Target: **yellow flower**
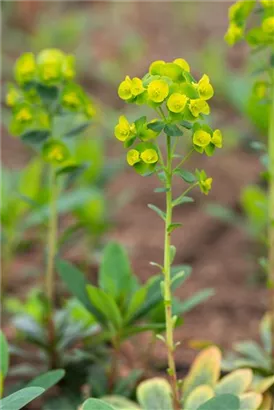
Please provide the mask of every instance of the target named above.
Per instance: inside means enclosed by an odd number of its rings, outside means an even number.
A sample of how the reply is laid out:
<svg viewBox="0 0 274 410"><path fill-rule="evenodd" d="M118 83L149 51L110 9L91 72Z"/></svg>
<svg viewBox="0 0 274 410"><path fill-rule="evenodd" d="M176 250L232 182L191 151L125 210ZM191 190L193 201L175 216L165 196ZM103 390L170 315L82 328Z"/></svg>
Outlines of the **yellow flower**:
<svg viewBox="0 0 274 410"><path fill-rule="evenodd" d="M11 86L6 96L6 103L9 107L13 107L20 98L20 94L19 92L15 87Z"/></svg>
<svg viewBox="0 0 274 410"><path fill-rule="evenodd" d="M211 177L209 178L204 179L206 180L201 180L199 183L200 188L201 192L205 194L206 195L208 195L209 191L211 190L212 186L213 179Z"/></svg>
<svg viewBox="0 0 274 410"><path fill-rule="evenodd" d="M163 68L165 64L165 61L161 60L157 60L152 63L151 64L149 68L149 73L152 75L161 75L161 71Z"/></svg>
<svg viewBox="0 0 274 410"><path fill-rule="evenodd" d="M136 149L132 149L128 151L127 156L127 161L130 166L132 166L140 161L140 155L139 151L135 150Z"/></svg>
<svg viewBox="0 0 274 410"><path fill-rule="evenodd" d="M85 112L88 117L91 118L95 116L96 114L96 110L92 103L88 103L86 106Z"/></svg>
<svg viewBox="0 0 274 410"><path fill-rule="evenodd" d="M184 70L188 72L190 72L190 67L186 60L182 58L178 58L174 60L173 63L177 64L179 66Z"/></svg>
<svg viewBox="0 0 274 410"><path fill-rule="evenodd" d="M196 130L193 136L193 144L198 146L204 148L210 144L211 140L211 135L207 132L202 129Z"/></svg>
<svg viewBox="0 0 274 410"><path fill-rule="evenodd" d="M263 31L268 34L274 34L274 15L263 20L262 27ZM273 4L273 11L274 9L274 2Z"/></svg>
<svg viewBox="0 0 274 410"><path fill-rule="evenodd" d="M72 91L71 92L65 93L62 98L62 103L63 101L64 105L67 105L74 108L78 107L81 105L81 101L79 97L76 92Z"/></svg>
<svg viewBox="0 0 274 410"><path fill-rule="evenodd" d="M266 96L267 90L267 83L264 81L258 81L254 84L253 91L254 89L254 93L258 99L262 99Z"/></svg>
<svg viewBox="0 0 274 410"><path fill-rule="evenodd" d="M28 122L32 121L33 117L32 114L28 108L25 107L18 111L18 112L15 117L16 121L24 123L24 122Z"/></svg>
<svg viewBox="0 0 274 410"><path fill-rule="evenodd" d="M124 142L134 136L136 132L136 128L134 123L132 124L129 123L125 116L120 116L119 118L119 122L115 127L115 137L119 140Z"/></svg>
<svg viewBox="0 0 274 410"><path fill-rule="evenodd" d="M30 53L23 53L17 60L15 66L15 77L18 83L21 84L32 81L34 79L36 72L36 64L34 54Z"/></svg>
<svg viewBox="0 0 274 410"><path fill-rule="evenodd" d="M153 101L153 102L160 103L168 96L169 91L169 87L167 83L163 80L153 80L148 86L148 95L149 99Z"/></svg>
<svg viewBox="0 0 274 410"><path fill-rule="evenodd" d="M190 100L189 107L189 108L191 112L194 117L198 117L200 113L208 115L210 112L210 108L206 101L205 101L202 99L196 99L194 100Z"/></svg>
<svg viewBox="0 0 274 410"><path fill-rule="evenodd" d="M125 80L119 85L118 90L118 94L121 99L126 100L130 99L132 96L132 82L129 76L126 76Z"/></svg>
<svg viewBox="0 0 274 410"><path fill-rule="evenodd" d="M168 110L174 113L179 113L183 111L185 107L187 102L187 98L185 95L178 93L174 93L168 98L167 103Z"/></svg>
<svg viewBox="0 0 274 410"><path fill-rule="evenodd" d="M227 31L224 37L227 43L231 46L233 46L235 43L243 38L243 29L235 24L233 21L229 26Z"/></svg>
<svg viewBox="0 0 274 410"><path fill-rule="evenodd" d="M136 77L134 77L131 81L131 91L134 97L142 93L146 90L145 89L143 86L142 80Z"/></svg>
<svg viewBox="0 0 274 410"><path fill-rule="evenodd" d="M64 60L66 57L64 53L57 49L45 49L40 52L37 57L37 60L40 78L43 82L51 84L56 82L60 80L62 72L63 64Z"/></svg>
<svg viewBox="0 0 274 410"><path fill-rule="evenodd" d="M222 134L220 130L218 129L213 132L213 137L212 135L211 142L218 148L222 148Z"/></svg>
<svg viewBox="0 0 274 410"><path fill-rule="evenodd" d="M46 143L43 147L42 151L42 155L45 161L48 162L52 163L57 165L69 159L70 154L68 149L65 144L57 140L51 140Z"/></svg>
<svg viewBox="0 0 274 410"><path fill-rule="evenodd" d="M62 73L65 79L68 80L72 80L75 76L75 57L72 55L67 55L64 60L62 68Z"/></svg>
<svg viewBox="0 0 274 410"><path fill-rule="evenodd" d="M151 149L145 149L141 154L141 158L143 161L144 162L148 164L153 164L157 162L158 160L158 155L156 151L157 150Z"/></svg>
<svg viewBox="0 0 274 410"><path fill-rule="evenodd" d="M209 77L205 74L204 74L198 83L197 87L200 94L200 98L204 100L207 100L213 97L214 91L212 86L210 83Z"/></svg>

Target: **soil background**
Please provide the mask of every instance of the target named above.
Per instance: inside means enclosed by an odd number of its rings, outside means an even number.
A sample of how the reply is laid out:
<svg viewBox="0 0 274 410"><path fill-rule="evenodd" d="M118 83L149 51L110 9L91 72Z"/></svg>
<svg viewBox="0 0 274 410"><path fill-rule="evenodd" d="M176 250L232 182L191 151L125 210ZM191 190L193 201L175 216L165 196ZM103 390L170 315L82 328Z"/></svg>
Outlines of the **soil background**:
<svg viewBox="0 0 274 410"><path fill-rule="evenodd" d="M267 305L267 295L262 285L254 284L251 279L259 269L256 263L257 248L242 228L224 223L204 212L207 201L225 205L235 210L240 210L239 198L243 187L259 180L260 165L257 156L238 145L231 148L224 134L225 148L212 158L196 155L190 160L190 166L193 170L197 167L206 169L207 174L213 177L213 189L208 198L198 192L194 193L195 203L175 209L174 221L183 222L183 227L173 233L173 243L177 248L175 264L187 263L193 266L193 274L176 294L183 299L204 288L215 288L215 295L186 315L184 325L176 330L176 339L182 342L177 351L177 362L179 367L190 363L195 352L189 348L189 341L193 339L211 341L226 349L231 347L234 342L249 338L258 339L258 325ZM228 2L203 2L163 2L116 2L116 7L107 2L76 2L65 2L68 9L82 8L93 19L97 14L103 17L104 29L98 29L89 44L98 60L116 56L119 51L119 41L127 34L122 29L129 24L143 37L146 48L138 62L125 61L121 69L121 81L126 74L142 75L152 60L159 59L169 60L181 56L194 63L200 50L210 41L221 40L226 28ZM157 216L147 206L148 202L164 208L164 195L153 193L153 189L159 185L155 178L142 178L131 169L126 169L109 184L107 193L110 200L124 190L131 190L131 200L117 212L113 227L106 239L117 239L128 248L134 270L143 282L157 271L149 265L149 261L161 262L163 251L163 225ZM12 265L10 292L23 297L32 282L24 273L30 261L41 263L41 251L34 246L16 259ZM91 92L105 103L117 109L117 117L124 106L116 95L117 84L111 87L92 76L92 71L96 71L96 64L87 67L92 77L83 78ZM2 142L2 157L4 165L15 168L20 167L30 155L17 140L13 139L4 130ZM213 102L212 111L216 110L215 127L230 124L245 131L250 127L227 103L220 98ZM13 22L27 27L35 25L41 13L47 13L52 5L35 2L22 2L33 11L32 18L21 5ZM247 51L243 45L232 51L227 51L227 63L232 71L238 70L245 58ZM166 359L161 343L157 342L150 358L151 362L164 367ZM148 337L143 335L143 343L134 343L125 347L139 363ZM111 157L123 154L109 135L108 152ZM181 180L176 180L174 191L179 195L183 187ZM9 323L5 321L4 326L10 335ZM202 73L203 67L199 67L197 73Z"/></svg>

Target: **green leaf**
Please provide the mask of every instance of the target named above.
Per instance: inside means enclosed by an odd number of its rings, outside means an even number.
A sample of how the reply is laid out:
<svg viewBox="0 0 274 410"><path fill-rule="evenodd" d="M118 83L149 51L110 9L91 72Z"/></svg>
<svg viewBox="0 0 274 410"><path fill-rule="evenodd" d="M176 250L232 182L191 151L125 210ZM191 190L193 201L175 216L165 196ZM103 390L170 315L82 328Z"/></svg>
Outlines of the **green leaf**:
<svg viewBox="0 0 274 410"><path fill-rule="evenodd" d="M21 140L26 143L33 144L41 143L45 141L49 136L50 135L50 131L48 130L32 130L26 132L20 136Z"/></svg>
<svg viewBox="0 0 274 410"><path fill-rule="evenodd" d="M8 344L5 336L1 329L0 332L0 374L0 378L3 379L5 378L8 372L9 364L9 355Z"/></svg>
<svg viewBox="0 0 274 410"><path fill-rule="evenodd" d="M214 397L203 404L197 409L199 410L239 410L240 408L240 403L239 399L235 396L234 395L226 394L227 395L222 395L215 397Z"/></svg>
<svg viewBox="0 0 274 410"><path fill-rule="evenodd" d="M247 358L252 360L256 362L258 367L261 368L271 369L271 360L261 347L255 342L251 341L245 341L243 342L239 342L234 345L234 348L237 353L239 353Z"/></svg>
<svg viewBox="0 0 274 410"><path fill-rule="evenodd" d="M187 409L192 410L197 410L201 405L205 403L213 397L214 397L214 390L209 386L205 385L201 385L196 388L191 392L186 401L184 407L187 410Z"/></svg>
<svg viewBox="0 0 274 410"><path fill-rule="evenodd" d="M167 231L169 233L170 233L174 230L182 226L182 223L173 223L169 225Z"/></svg>
<svg viewBox="0 0 274 410"><path fill-rule="evenodd" d="M154 378L145 381L140 384L137 389L137 398L143 410L173 410L172 397L172 393L171 388L169 384L165 379L158 378Z"/></svg>
<svg viewBox="0 0 274 410"><path fill-rule="evenodd" d="M45 391L43 388L39 387L28 387L23 389L22 389L8 396L1 400L0 401L0 410L19 410L39 396Z"/></svg>
<svg viewBox="0 0 274 410"><path fill-rule="evenodd" d="M105 402L112 406L116 410L141 410L139 406L135 403L124 397L119 395L115 391L115 395L107 396L103 396L102 398L104 401Z"/></svg>
<svg viewBox="0 0 274 410"><path fill-rule="evenodd" d="M164 126L164 131L166 135L172 137L181 136L183 135L183 131L179 129L179 127L177 125L173 124L168 124Z"/></svg>
<svg viewBox="0 0 274 410"><path fill-rule="evenodd" d="M46 390L47 390L56 384L64 377L65 373L65 371L61 369L56 369L58 370L52 370L45 373L35 378L29 383L28 382L28 387L40 387Z"/></svg>
<svg viewBox="0 0 274 410"><path fill-rule="evenodd" d="M77 268L68 262L64 261L60 259L57 259L56 264L57 271L60 276L64 282L67 286L69 290L85 307L96 319L100 322L104 321L104 317L100 311L91 303L86 289L88 282L86 278L82 272Z"/></svg>
<svg viewBox="0 0 274 410"><path fill-rule="evenodd" d="M176 171L176 175L178 175L186 182L191 184L192 183L196 182L197 180L196 176L192 173L188 171L183 169L180 169Z"/></svg>
<svg viewBox="0 0 274 410"><path fill-rule="evenodd" d="M101 400L97 399L89 398L91 399L86 400L83 405L82 408L82 410L115 410L113 407Z"/></svg>
<svg viewBox="0 0 274 410"><path fill-rule="evenodd" d="M154 121L156 122L152 122L147 125L147 129L148 128L156 132L161 132L165 126L165 123L162 121Z"/></svg>
<svg viewBox="0 0 274 410"><path fill-rule="evenodd" d="M130 300L129 304L127 308L125 319L125 321L129 321L143 304L146 298L147 294L147 287L145 286L143 286L135 292Z"/></svg>
<svg viewBox="0 0 274 410"><path fill-rule="evenodd" d="M189 130L192 129L193 125L193 124L187 121L184 121L184 120L179 123L184 127Z"/></svg>
<svg viewBox="0 0 274 410"><path fill-rule="evenodd" d="M178 314L183 314L189 311L212 296L215 294L214 289L212 289L208 288L203 290L196 293L192 296L184 301L180 303L180 307L177 313Z"/></svg>
<svg viewBox="0 0 274 410"><path fill-rule="evenodd" d="M176 247L174 245L170 245L170 264L172 264L174 259L176 255Z"/></svg>
<svg viewBox="0 0 274 410"><path fill-rule="evenodd" d="M182 83L180 87L180 92L184 94L189 98L191 99L195 99L199 98L199 93L197 89L195 87L188 83Z"/></svg>
<svg viewBox="0 0 274 410"><path fill-rule="evenodd" d="M155 194L156 193L161 193L168 192L171 190L168 188L158 188L154 189Z"/></svg>
<svg viewBox="0 0 274 410"><path fill-rule="evenodd" d="M248 392L248 393L241 394L239 398L240 400L240 410L257 410L259 407L262 401L262 397L260 394L252 392ZM262 408L261 410L266 410L266 408Z"/></svg>
<svg viewBox="0 0 274 410"><path fill-rule="evenodd" d="M114 297L115 300L117 300L124 296L126 296L131 290L132 277L133 275L131 270L130 263L128 256L124 247L119 244L115 242L111 242L104 248L103 256L99 271L99 286L105 291Z"/></svg>
<svg viewBox="0 0 274 410"><path fill-rule="evenodd" d="M102 290L91 285L87 285L87 290L90 302L103 316L106 324L109 322L117 329L120 329L122 325L122 320L120 312L116 303L113 297Z"/></svg>
<svg viewBox="0 0 274 410"><path fill-rule="evenodd" d="M253 375L252 370L248 369L238 369L223 377L216 385L215 390L216 395L225 394L234 394L238 396L246 391L250 387L252 380Z"/></svg>
<svg viewBox="0 0 274 410"><path fill-rule="evenodd" d="M173 207L187 203L195 202L193 201L195 200L191 197L187 196L179 196L179 197L172 201L172 205Z"/></svg>
<svg viewBox="0 0 274 410"><path fill-rule="evenodd" d="M56 171L56 176L58 176L66 174L72 174L77 175L84 171L86 168L87 170L87 164L72 164L70 165L69 165L62 167Z"/></svg>
<svg viewBox="0 0 274 410"><path fill-rule="evenodd" d="M89 122L85 122L81 124L80 124L73 128L69 131L64 134L65 137L71 137L76 136L82 133L88 128L91 123L91 121L87 121Z"/></svg>
<svg viewBox="0 0 274 410"><path fill-rule="evenodd" d="M154 211L165 221L166 217L166 213L158 208L158 207L152 204L148 204L148 206L150 209Z"/></svg>

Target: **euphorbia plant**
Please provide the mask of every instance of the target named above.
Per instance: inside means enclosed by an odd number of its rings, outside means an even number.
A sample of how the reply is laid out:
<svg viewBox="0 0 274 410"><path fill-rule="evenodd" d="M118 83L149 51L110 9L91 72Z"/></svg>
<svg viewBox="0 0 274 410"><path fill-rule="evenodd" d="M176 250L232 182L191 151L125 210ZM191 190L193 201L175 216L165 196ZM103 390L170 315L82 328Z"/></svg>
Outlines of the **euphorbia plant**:
<svg viewBox="0 0 274 410"><path fill-rule="evenodd" d="M151 64L148 73L141 79L136 77L132 79L128 75L118 88L119 97L128 103L148 105L154 113L151 120L144 116L131 123L124 116L120 116L119 121L115 128L115 137L122 142L127 150L127 161L140 175L147 176L154 174L160 179L161 187L154 191L165 193L166 203L166 209L162 210L151 204L147 205L157 213L164 222L164 257L163 263L152 263L161 269L163 277L161 287L165 311L165 324L166 328L165 337L159 336L166 346L168 359L168 372L171 383L174 409L179 410L181 406L181 400L174 355L177 344L174 339L174 328L178 317L173 312L173 303L172 286L171 267L177 250L171 241L172 232L182 225L173 221L173 210L176 206L194 201L191 197L187 196L195 187L199 187L202 193L207 195L211 188L212 178L207 176L204 170L196 170L195 174L185 168L185 163L193 153L205 154L209 156L213 155L216 148L222 148L222 135L219 129L214 131L204 122L204 116L210 114L210 109L208 101L214 94L213 88L207 75L203 75L201 79L197 82L190 72L189 64L181 57L172 62L156 61ZM181 178L188 184L183 189L183 193L174 199L173 192L173 183L175 175ZM181 137L192 139L192 147L189 152L182 154L177 152L177 143ZM162 131L164 135L164 148L159 137ZM184 277L184 271L179 271L176 278Z"/></svg>
<svg viewBox="0 0 274 410"><path fill-rule="evenodd" d="M264 152L263 163L268 170L263 174L268 182L268 201L267 224L268 232L266 241L268 246L268 260L266 266L268 274L269 302L270 326L271 341L269 350L265 353L271 356L272 368L272 375L274 368L274 50L273 46L274 28L274 5L272 0L261 0L260 2L252 1L239 1L232 5L229 10L229 18L230 24L225 37L226 41L232 45L241 40L246 40L252 49L253 53L263 53L263 58L259 60L260 64L255 73L259 78L255 83L253 89L253 93L257 99L264 105L269 117L268 128L268 144L267 149L262 143L257 147ZM257 26L249 28L247 20L253 11L254 19L257 14Z"/></svg>
<svg viewBox="0 0 274 410"><path fill-rule="evenodd" d="M5 103L12 108L12 116L10 124L10 130L11 134L19 137L25 143L34 147L48 165L48 188L50 193L49 204L49 211L45 284L45 291L47 298L48 313L47 317L48 331L48 338L52 347L50 353L50 367L56 367L56 355L55 348L56 342L53 318L55 297L54 259L57 252L58 224L57 202L61 187L61 177L65 174L69 174L80 168L83 164L77 164L73 156L73 144L71 140L87 127L95 113L93 103L80 86L73 81L75 76L74 57L66 54L56 49L47 49L42 51L36 56L31 53L22 54L16 61L14 72L16 85L10 84Z"/></svg>

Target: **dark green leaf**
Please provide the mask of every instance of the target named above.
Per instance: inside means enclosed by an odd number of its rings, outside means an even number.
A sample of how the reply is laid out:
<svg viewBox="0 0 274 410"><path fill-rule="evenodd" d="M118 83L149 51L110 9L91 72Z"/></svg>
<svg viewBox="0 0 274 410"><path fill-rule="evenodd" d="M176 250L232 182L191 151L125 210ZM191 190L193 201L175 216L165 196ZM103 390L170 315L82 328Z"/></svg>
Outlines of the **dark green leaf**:
<svg viewBox="0 0 274 410"><path fill-rule="evenodd" d="M28 131L21 135L21 140L26 143L33 144L44 142L49 136L50 135L50 131L48 130L30 130L32 131Z"/></svg>
<svg viewBox="0 0 274 410"><path fill-rule="evenodd" d="M58 96L59 92L58 88L53 86L47 86L40 84L38 84L37 87L37 91L40 96L46 103L50 103L56 100Z"/></svg>
<svg viewBox="0 0 274 410"><path fill-rule="evenodd" d="M178 310L176 310L175 314L183 314L189 311L198 305L206 300L210 297L214 295L214 293L215 293L213 289L205 289L201 291L196 293L192 296L183 302L180 302L179 307L178 305Z"/></svg>
<svg viewBox="0 0 274 410"><path fill-rule="evenodd" d="M176 171L176 175L178 175L186 182L191 184L192 183L196 182L197 180L196 176L193 173L183 169L180 169Z"/></svg>
<svg viewBox="0 0 274 410"><path fill-rule="evenodd" d="M100 322L104 321L104 317L100 311L91 303L86 289L88 282L82 272L71 264L63 260L57 259L56 266L58 273L62 279L66 284L71 293L76 297L95 318Z"/></svg>
<svg viewBox="0 0 274 410"><path fill-rule="evenodd" d="M80 134L86 130L89 126L91 123L91 121L88 121L81 124L80 124L73 128L69 131L64 134L65 137L71 137L76 136Z"/></svg>
<svg viewBox="0 0 274 410"><path fill-rule="evenodd" d="M56 369L58 370L52 370L37 377L32 380L28 385L28 387L40 387L46 390L47 390L56 384L64 377L65 373L65 371L61 369Z"/></svg>
<svg viewBox="0 0 274 410"><path fill-rule="evenodd" d="M56 171L56 175L58 176L66 174L71 174L78 175L86 169L87 169L88 165L86 164L80 164L82 165L76 164L72 164L61 168Z"/></svg>
<svg viewBox="0 0 274 410"><path fill-rule="evenodd" d="M148 128L156 132L160 132L164 129L165 125L166 124L162 121L154 121L156 122L152 122L147 125L147 129Z"/></svg>
<svg viewBox="0 0 274 410"><path fill-rule="evenodd" d="M171 190L168 188L158 188L154 189L155 194L156 193L161 193L168 192Z"/></svg>
<svg viewBox="0 0 274 410"><path fill-rule="evenodd" d="M182 226L182 223L173 223L169 225L167 230L168 232L169 233L174 232L172 231Z"/></svg>
<svg viewBox="0 0 274 410"><path fill-rule="evenodd" d="M193 125L193 124L187 121L181 121L180 124L184 127L189 130L192 129Z"/></svg>
<svg viewBox="0 0 274 410"><path fill-rule="evenodd" d="M179 129L177 125L173 124L168 124L164 127L164 131L166 134L167 135L171 137L181 136L183 135L183 131Z"/></svg>
<svg viewBox="0 0 274 410"><path fill-rule="evenodd" d="M0 401L0 410L19 410L39 396L45 391L43 388L37 387L28 387L23 389L22 389L8 396L1 400Z"/></svg>

